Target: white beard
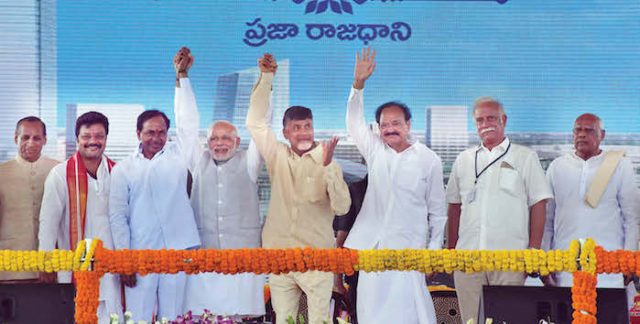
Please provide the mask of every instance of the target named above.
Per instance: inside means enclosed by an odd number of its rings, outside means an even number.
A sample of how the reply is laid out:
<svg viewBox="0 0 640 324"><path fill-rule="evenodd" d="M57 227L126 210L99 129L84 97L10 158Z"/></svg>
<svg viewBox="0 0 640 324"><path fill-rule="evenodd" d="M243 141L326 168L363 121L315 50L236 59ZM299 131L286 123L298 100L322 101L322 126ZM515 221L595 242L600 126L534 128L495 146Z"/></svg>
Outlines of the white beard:
<svg viewBox="0 0 640 324"><path fill-rule="evenodd" d="M235 155L237 148L234 147L223 154L224 153L217 153L213 152L212 151L214 160L218 161L222 161L222 162L226 161L230 159Z"/></svg>
<svg viewBox="0 0 640 324"><path fill-rule="evenodd" d="M311 141L302 141L297 144L297 149L300 151L308 151L313 146L313 142Z"/></svg>

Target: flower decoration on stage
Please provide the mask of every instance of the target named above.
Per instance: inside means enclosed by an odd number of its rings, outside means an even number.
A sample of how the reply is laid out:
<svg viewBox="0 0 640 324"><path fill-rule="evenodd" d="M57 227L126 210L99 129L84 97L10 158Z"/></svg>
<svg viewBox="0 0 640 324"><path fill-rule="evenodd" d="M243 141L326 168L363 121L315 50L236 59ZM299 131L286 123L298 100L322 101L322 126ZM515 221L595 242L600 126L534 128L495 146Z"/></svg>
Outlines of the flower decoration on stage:
<svg viewBox="0 0 640 324"><path fill-rule="evenodd" d="M97 311L99 304L100 273L92 271L78 271L73 273L76 286L75 307L75 322L79 324L91 324L98 323Z"/></svg>
<svg viewBox="0 0 640 324"><path fill-rule="evenodd" d="M269 273L276 274L292 272L302 272L314 270L328 272L352 274L358 262L358 251L346 249L314 249L310 248L270 249L249 249L223 250L209 249L187 250L126 250L112 251L99 247L95 252L95 259L94 270L103 273L139 274L144 275L150 273L175 273L182 271L191 274L206 272L215 272L225 274L250 273L265 274Z"/></svg>
<svg viewBox="0 0 640 324"><path fill-rule="evenodd" d="M305 3L305 14L313 13L318 14L324 13L329 11L339 14L347 13L349 14L353 14L353 8L352 1L354 4L361 5L368 0L308 0L310 1L302 0L291 0L297 4L301 4Z"/></svg>
<svg viewBox="0 0 640 324"><path fill-rule="evenodd" d="M595 274L584 271L577 271L573 273L573 287L571 288L572 296L572 305L573 311L572 315L573 319L572 324L593 324L597 323L596 314L596 290L597 278Z"/></svg>
<svg viewBox="0 0 640 324"><path fill-rule="evenodd" d="M622 273L626 275L640 275L640 251L607 251L588 238L582 245L577 240L572 242L567 250L500 250L496 251L408 249L400 250L368 250L295 248L285 249L248 249L226 250L205 249L197 250L109 250L104 248L99 240L79 241L76 251L20 251L0 250L0 271L31 271L42 272L75 271L73 276L76 287L76 323L97 323L97 313L100 279L104 273L117 273L124 274L175 273L182 271L191 274L205 272L232 274L247 272L280 274L290 272L319 271L350 274L356 271L376 272L389 270L450 273L457 270L469 273L488 271L511 271L546 274L562 271L574 273L572 292L573 323L596 323L596 293L597 273Z"/></svg>
<svg viewBox="0 0 640 324"><path fill-rule="evenodd" d="M70 250L36 251L0 250L0 271L23 272L23 271L40 272L49 272L85 270L89 267L93 253L99 244L99 240L94 240L91 245L89 253L86 250L86 244L83 240L74 251Z"/></svg>

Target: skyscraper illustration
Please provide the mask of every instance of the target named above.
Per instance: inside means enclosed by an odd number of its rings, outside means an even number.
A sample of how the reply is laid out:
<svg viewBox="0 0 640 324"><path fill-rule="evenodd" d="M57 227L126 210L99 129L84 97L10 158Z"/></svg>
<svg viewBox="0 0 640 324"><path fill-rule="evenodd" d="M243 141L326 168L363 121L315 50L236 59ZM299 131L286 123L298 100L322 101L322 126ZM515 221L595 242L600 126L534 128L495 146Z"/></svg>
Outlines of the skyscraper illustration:
<svg viewBox="0 0 640 324"><path fill-rule="evenodd" d="M42 119L50 130L47 134L49 145L44 146L44 154L57 158L56 151L57 134L56 130L57 112L57 89L56 0L26 0L22 1L0 1L0 20L2 28L2 42L0 42L0 69L3 73L0 83L0 100L4 109L0 117L0 161L4 161L15 156L16 149L13 137L16 122L20 119L27 116L36 116Z"/></svg>

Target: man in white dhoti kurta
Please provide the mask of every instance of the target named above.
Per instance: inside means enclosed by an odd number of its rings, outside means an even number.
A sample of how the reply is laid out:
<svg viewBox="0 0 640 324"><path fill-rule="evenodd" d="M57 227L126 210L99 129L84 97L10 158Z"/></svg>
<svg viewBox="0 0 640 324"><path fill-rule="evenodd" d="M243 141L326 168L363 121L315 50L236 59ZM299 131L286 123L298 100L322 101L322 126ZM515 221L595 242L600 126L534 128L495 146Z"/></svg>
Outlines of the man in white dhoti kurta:
<svg viewBox="0 0 640 324"><path fill-rule="evenodd" d="M583 114L576 119L573 130L573 136L575 151L555 159L548 168L547 175L555 198L547 203L547 217L543 242L543 249L567 249L573 239L592 238L606 250L617 250L621 249L634 251L638 249L640 225L640 194L634 182L634 172L632 164L622 151L604 151L600 149L600 143L606 134L600 118L592 114ZM598 278L598 287L621 288L628 284L631 278L625 278L620 274L600 274ZM554 275L558 285L567 287L572 286L572 277L570 273L561 272Z"/></svg>
<svg viewBox="0 0 640 324"><path fill-rule="evenodd" d="M254 142L250 142L247 150L239 149L240 141L236 127L227 121L217 121L212 124L208 133L208 150L204 151L194 163L193 184L191 194L191 203L194 211L203 248L212 249L226 249L259 248L261 243L261 220L260 216L257 179L262 166L261 158ZM265 276L248 273L229 275L213 273L204 273L187 276L184 311L190 310L201 315L206 308L215 314L240 315L263 315L265 311L264 290ZM187 83L181 86L181 90L176 92L176 110L183 114L197 114L198 110L191 86ZM270 122L271 110L267 118Z"/></svg>
<svg viewBox="0 0 640 324"><path fill-rule="evenodd" d="M148 110L139 115L137 121L137 130L140 146L133 154L120 162L113 170L109 209L110 220L116 249L172 249L181 250L199 247L200 241L197 228L187 192L188 172L193 168L194 154L201 155L198 136L199 122L198 114L183 114L182 108L175 111L175 117L178 121L177 133L178 141L166 143L170 122L165 114L157 110ZM135 321L143 320L150 321L156 308L158 317L173 320L182 313L186 280L184 272L174 274L157 274L122 276L122 280L126 287L125 292L127 310L131 311ZM181 97L182 85L189 85L189 80L184 77L193 60L186 60L189 56L188 49L183 48L176 79L176 98ZM184 104L192 99L186 98Z"/></svg>
<svg viewBox="0 0 640 324"><path fill-rule="evenodd" d="M391 102L381 105L376 112L376 120L379 126L380 136L376 135L368 126L364 117L363 90L364 84L375 68L374 54L363 50L362 55L357 55L353 87L349 98L346 117L347 129L368 165L369 182L362 207L344 245L353 249L441 249L445 222L445 195L441 160L435 153L424 145L409 138L411 113L406 105L396 102ZM425 274L415 271L387 271L376 273L360 272L357 294L358 321L365 324L386 323L436 323L435 309L426 284Z"/></svg>
<svg viewBox="0 0 640 324"><path fill-rule="evenodd" d="M38 237L40 250L49 251L56 248L66 250L75 249L79 241L86 238L96 238L101 240L107 249L113 249L114 245L108 215L108 200L110 188L110 173L114 163L103 154L106 144L108 132L108 119L99 112L88 112L77 118L75 131L78 150L69 160L54 167L49 174L45 182L44 191L40 213L40 223ZM100 292L98 312L99 323L108 323L110 314L122 315L121 290L118 275L106 274L100 279ZM61 283L71 283L72 275L68 272L59 272L56 280ZM44 281L55 281L55 272L52 276Z"/></svg>

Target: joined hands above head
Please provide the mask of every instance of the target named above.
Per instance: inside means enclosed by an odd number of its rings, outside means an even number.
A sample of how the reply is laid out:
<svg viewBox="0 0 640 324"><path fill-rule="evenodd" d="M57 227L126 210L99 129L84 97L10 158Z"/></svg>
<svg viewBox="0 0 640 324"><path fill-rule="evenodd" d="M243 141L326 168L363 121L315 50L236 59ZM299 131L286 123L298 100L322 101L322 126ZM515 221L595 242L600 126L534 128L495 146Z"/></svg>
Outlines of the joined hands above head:
<svg viewBox="0 0 640 324"><path fill-rule="evenodd" d="M174 68L176 75L176 86L180 87L179 86L179 79L188 77L188 72L194 62L194 59L191 53L189 48L183 46L177 53L174 57L173 62Z"/></svg>
<svg viewBox="0 0 640 324"><path fill-rule="evenodd" d="M258 59L258 66L261 72L264 73L276 73L278 67L277 62L274 56L268 53L265 53L262 57Z"/></svg>

